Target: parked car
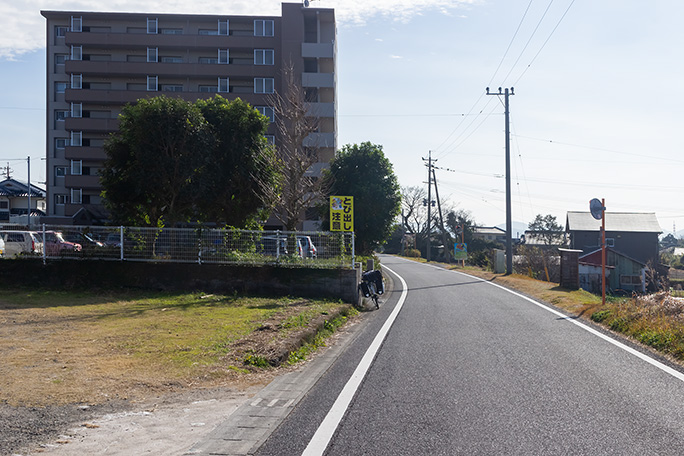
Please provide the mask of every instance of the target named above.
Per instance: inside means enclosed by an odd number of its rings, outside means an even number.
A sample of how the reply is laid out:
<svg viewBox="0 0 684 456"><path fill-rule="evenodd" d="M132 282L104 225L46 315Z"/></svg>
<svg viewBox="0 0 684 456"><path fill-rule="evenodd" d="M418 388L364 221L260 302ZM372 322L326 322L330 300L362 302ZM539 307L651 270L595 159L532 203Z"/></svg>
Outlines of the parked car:
<svg viewBox="0 0 684 456"><path fill-rule="evenodd" d="M82 244L71 242L64 239L62 232L56 231L45 231L44 248L47 255L54 256L74 252L80 252L82 249Z"/></svg>
<svg viewBox="0 0 684 456"><path fill-rule="evenodd" d="M317 250L310 237L308 236L298 236L298 254L303 258L317 258Z"/></svg>
<svg viewBox="0 0 684 456"><path fill-rule="evenodd" d="M268 256L272 256L277 257L288 254L287 242L285 237L277 237L267 236L256 242L256 252Z"/></svg>
<svg viewBox="0 0 684 456"><path fill-rule="evenodd" d="M4 258L5 254L5 245L4 240L2 236L0 236L0 258Z"/></svg>
<svg viewBox="0 0 684 456"><path fill-rule="evenodd" d="M63 232L63 237L65 240L77 244L75 243L81 244L83 249L91 249L95 248L104 247L104 243L95 239L87 233L82 232L78 231Z"/></svg>
<svg viewBox="0 0 684 456"><path fill-rule="evenodd" d="M42 254L43 249L43 245L39 234L31 231L23 231L7 230L5 231L0 231L0 237L2 237L4 242L5 257L15 257L19 255L23 255Z"/></svg>

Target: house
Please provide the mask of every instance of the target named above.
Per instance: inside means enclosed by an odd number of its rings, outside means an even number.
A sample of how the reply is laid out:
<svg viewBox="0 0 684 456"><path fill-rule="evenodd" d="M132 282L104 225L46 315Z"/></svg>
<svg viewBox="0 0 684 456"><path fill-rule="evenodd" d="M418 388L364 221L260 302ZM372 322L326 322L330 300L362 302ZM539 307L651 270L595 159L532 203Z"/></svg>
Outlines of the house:
<svg viewBox="0 0 684 456"><path fill-rule="evenodd" d="M658 265L659 257L659 236L662 230L654 213L605 212L606 246L619 253L644 264L651 262ZM566 228L570 241L569 248L581 250L587 255L601 248L601 231L602 221L594 219L590 212L567 212Z"/></svg>
<svg viewBox="0 0 684 456"><path fill-rule="evenodd" d="M41 11L47 22L46 47L46 90L47 118L46 129L47 223L65 225L100 219L103 206L99 173L107 157L102 146L110 134L118 130L118 115L126 103L135 103L138 99L164 95L192 101L214 97L216 93L230 100L240 98L271 119L265 138L278 147L283 142L275 122L273 93L285 93L288 84L283 72L291 66L296 80L301 82L310 116L318 121L318 130L304 139L304 146L315 152L319 161L309 169L318 177L334 156L337 142L336 45L336 25L334 9L313 7L300 3L282 3L282 15L218 15L74 11ZM308 230L318 227L318 220L305 220L299 229Z"/></svg>
<svg viewBox="0 0 684 456"><path fill-rule="evenodd" d="M606 248L606 288L613 292L620 290L643 293L646 291L646 264L621 253L612 248ZM601 279L602 261L602 253L600 248L594 251L579 257L579 265L580 287L590 292L600 293L602 285Z"/></svg>
<svg viewBox="0 0 684 456"><path fill-rule="evenodd" d="M506 243L506 231L498 227L475 227L472 237L475 239L481 239L489 242Z"/></svg>
<svg viewBox="0 0 684 456"><path fill-rule="evenodd" d="M29 193L30 195L30 212L32 221L32 225L38 224L40 217L45 215L46 205L46 192L41 188L31 184L29 189L29 185L11 178L0 181L0 223L27 224L26 215L29 211Z"/></svg>

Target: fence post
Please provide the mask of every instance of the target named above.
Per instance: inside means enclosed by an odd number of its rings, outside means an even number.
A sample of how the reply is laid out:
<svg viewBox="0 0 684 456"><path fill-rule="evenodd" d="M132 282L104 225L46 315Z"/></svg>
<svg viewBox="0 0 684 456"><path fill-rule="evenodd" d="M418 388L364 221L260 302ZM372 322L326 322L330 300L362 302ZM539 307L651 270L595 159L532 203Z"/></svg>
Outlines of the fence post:
<svg viewBox="0 0 684 456"><path fill-rule="evenodd" d="M45 266L46 262L46 243L47 245L46 238L46 226L43 222L42 227L43 249L42 258L43 256L43 263Z"/></svg>
<svg viewBox="0 0 684 456"><path fill-rule="evenodd" d="M124 259L124 227L122 226L119 227L120 233L119 232L120 238L120 260L123 261Z"/></svg>
<svg viewBox="0 0 684 456"><path fill-rule="evenodd" d="M355 259L355 233L353 232L352 231L351 236L352 260L352 268L354 267Z"/></svg>

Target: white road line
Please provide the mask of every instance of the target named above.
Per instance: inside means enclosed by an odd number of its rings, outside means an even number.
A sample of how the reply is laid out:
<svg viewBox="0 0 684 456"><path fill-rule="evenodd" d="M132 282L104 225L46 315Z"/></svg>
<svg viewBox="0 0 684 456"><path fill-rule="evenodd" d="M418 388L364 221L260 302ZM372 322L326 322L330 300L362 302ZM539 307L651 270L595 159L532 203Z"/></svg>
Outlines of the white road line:
<svg viewBox="0 0 684 456"><path fill-rule="evenodd" d="M359 364L341 392L304 451L301 456L317 456L323 454L346 411L375 357L381 345L394 322L404 303L409 289L404 279L395 272L384 266L382 267L399 278L402 285L402 293L397 304L369 347Z"/></svg>
<svg viewBox="0 0 684 456"><path fill-rule="evenodd" d="M499 288L530 302L539 307L572 323L594 335L635 356L642 360L667 373L681 381L684 381L684 374L660 362L655 359L616 340L611 337L596 330L587 325L576 320L554 309L521 294L500 285L475 276L470 275L459 271L448 270L448 271L476 279L485 283Z"/></svg>

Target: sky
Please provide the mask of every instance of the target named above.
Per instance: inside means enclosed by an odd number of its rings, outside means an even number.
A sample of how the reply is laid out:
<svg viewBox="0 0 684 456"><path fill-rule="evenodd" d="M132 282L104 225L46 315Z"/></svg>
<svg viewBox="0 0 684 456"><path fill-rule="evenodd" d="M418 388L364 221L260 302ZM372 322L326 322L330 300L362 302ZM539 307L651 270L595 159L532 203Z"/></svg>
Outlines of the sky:
<svg viewBox="0 0 684 456"><path fill-rule="evenodd" d="M443 206L469 211L478 225L491 226L506 223L504 97L486 95L484 89L515 88L510 98L510 127L512 220L527 225L538 214L554 216L564 226L567 211L588 211L591 198L604 199L609 212L655 212L664 233L684 230L684 92L677 86L684 74L684 26L684 3L679 0L600 0L363 0L313 0L310 5L334 8L337 22L338 146L369 141L382 146L402 187L427 186L426 160L430 154L435 161L438 190ZM158 12L280 15L280 1L268 0L149 0L145 2L126 0L0 0L0 13L6 20L0 41L0 133L5 138L0 154L0 167L11 166L14 178L26 181L30 156L32 183L45 182L45 24L40 10Z"/></svg>

